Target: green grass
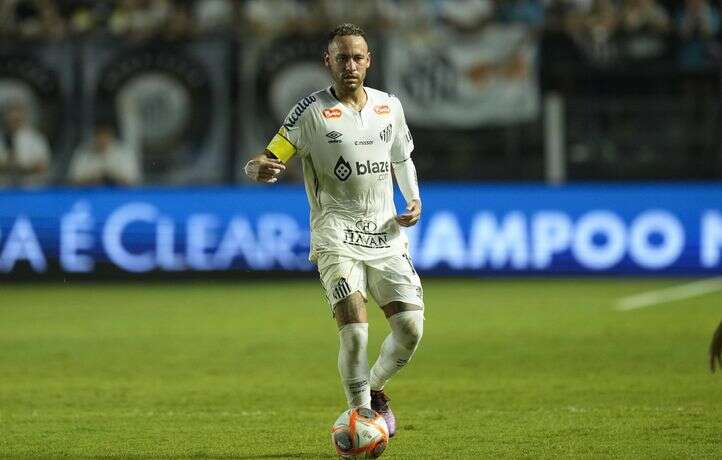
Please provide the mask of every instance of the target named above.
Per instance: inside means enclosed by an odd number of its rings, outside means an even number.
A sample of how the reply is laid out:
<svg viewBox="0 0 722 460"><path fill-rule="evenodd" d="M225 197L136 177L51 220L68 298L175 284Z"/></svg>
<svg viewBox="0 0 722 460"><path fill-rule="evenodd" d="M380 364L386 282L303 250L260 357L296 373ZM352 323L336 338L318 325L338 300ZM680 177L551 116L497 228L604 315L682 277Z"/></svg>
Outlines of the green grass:
<svg viewBox="0 0 722 460"><path fill-rule="evenodd" d="M345 404L336 369L337 335L317 280L289 282L106 284L0 285L0 457L141 458L332 458L328 429ZM623 313L612 309L617 298L688 281L684 280L425 280L427 319L424 340L414 360L387 386L399 423L399 434L391 443L384 458L600 458L722 458L722 375L710 375L705 357L709 338L722 313L719 293ZM370 351L373 359L388 328L376 306L371 308Z"/></svg>

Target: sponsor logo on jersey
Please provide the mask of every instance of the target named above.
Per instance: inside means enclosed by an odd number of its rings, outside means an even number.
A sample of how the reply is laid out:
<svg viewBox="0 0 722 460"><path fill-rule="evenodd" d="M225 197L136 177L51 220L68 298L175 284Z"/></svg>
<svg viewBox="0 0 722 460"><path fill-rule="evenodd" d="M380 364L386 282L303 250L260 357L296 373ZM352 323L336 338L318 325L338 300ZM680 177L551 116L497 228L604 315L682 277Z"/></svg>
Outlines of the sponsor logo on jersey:
<svg viewBox="0 0 722 460"><path fill-rule="evenodd" d="M388 234L384 232L380 233L368 232L350 229L344 229L344 243L346 244L368 248L389 248L390 246L388 242Z"/></svg>
<svg viewBox="0 0 722 460"><path fill-rule="evenodd" d="M331 144L338 143L342 143L342 140L340 139L343 135L343 134L336 131L332 131L328 133L325 136L329 138L328 143Z"/></svg>
<svg viewBox="0 0 722 460"><path fill-rule="evenodd" d="M388 173L390 164L388 161L378 162L373 162L368 159L365 163L361 162L355 162L356 172L359 176L367 174Z"/></svg>
<svg viewBox="0 0 722 460"><path fill-rule="evenodd" d="M358 146L359 145L373 145L374 141L369 139L370 140L362 140L354 141L354 145Z"/></svg>
<svg viewBox="0 0 722 460"><path fill-rule="evenodd" d="M383 105L378 105L374 106L374 110L376 114L383 115L387 115L391 113L389 106L385 104L381 104Z"/></svg>
<svg viewBox="0 0 722 460"><path fill-rule="evenodd" d="M379 134L379 136L382 141L388 143L391 141L392 128L392 124L388 124Z"/></svg>
<svg viewBox="0 0 722 460"><path fill-rule="evenodd" d="M341 110L337 108L333 108L329 109L325 109L323 110L323 114L324 118L328 119L339 118L341 117Z"/></svg>
<svg viewBox="0 0 722 460"><path fill-rule="evenodd" d="M376 231L378 227L376 223L372 221L366 220L360 220L355 223L356 230L357 229L363 232L374 232Z"/></svg>
<svg viewBox="0 0 722 460"><path fill-rule="evenodd" d="M334 168L334 173L339 180L343 181L347 180L350 175L352 171L351 164L348 162L341 156L338 160Z"/></svg>

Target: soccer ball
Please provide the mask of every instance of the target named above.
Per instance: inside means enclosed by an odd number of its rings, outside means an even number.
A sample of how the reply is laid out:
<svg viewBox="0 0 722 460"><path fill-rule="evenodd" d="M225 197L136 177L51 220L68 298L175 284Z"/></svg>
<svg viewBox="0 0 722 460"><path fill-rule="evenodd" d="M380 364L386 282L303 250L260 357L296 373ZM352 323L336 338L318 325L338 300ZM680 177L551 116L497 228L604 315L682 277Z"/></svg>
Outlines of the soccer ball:
<svg viewBox="0 0 722 460"><path fill-rule="evenodd" d="M348 409L340 415L332 427L331 436L332 443L338 454L344 459L359 458L379 458L386 448L388 443L388 427L383 417L373 410L366 408Z"/></svg>

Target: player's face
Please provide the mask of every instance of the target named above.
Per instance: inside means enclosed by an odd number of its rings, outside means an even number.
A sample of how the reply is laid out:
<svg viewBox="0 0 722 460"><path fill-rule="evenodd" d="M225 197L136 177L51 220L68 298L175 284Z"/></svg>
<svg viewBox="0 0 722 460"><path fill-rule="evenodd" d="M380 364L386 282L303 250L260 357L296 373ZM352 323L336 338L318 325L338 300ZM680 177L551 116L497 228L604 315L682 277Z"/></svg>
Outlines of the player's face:
<svg viewBox="0 0 722 460"><path fill-rule="evenodd" d="M364 38L360 36L349 35L335 37L329 45L328 50L325 56L325 65L329 70L336 87L349 91L353 91L362 86L365 79L367 70L370 66L371 62L371 57L368 50L368 46Z"/></svg>

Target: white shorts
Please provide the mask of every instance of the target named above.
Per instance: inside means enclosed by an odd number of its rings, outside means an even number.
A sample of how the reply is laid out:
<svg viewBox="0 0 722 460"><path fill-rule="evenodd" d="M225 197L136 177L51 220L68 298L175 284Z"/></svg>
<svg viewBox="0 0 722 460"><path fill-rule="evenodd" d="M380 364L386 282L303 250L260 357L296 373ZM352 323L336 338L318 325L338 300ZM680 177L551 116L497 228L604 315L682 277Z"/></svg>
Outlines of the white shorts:
<svg viewBox="0 0 722 460"><path fill-rule="evenodd" d="M348 257L332 254L321 254L318 258L318 266L321 282L325 290L327 300L331 306L332 310L337 303L358 290L366 301L369 293L379 306L384 306L394 301L404 302L424 308L423 293L419 276L415 270L409 257L405 254L370 260L358 260Z"/></svg>

